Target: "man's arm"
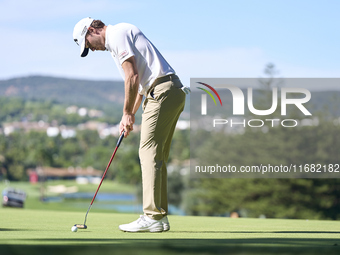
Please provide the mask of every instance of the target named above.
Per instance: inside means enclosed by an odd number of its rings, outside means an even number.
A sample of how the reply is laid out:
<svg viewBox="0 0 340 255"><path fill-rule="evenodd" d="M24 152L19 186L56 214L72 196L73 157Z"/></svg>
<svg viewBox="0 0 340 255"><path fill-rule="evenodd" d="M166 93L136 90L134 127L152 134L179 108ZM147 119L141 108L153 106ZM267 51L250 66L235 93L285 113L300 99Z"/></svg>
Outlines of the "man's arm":
<svg viewBox="0 0 340 255"><path fill-rule="evenodd" d="M143 97L143 95L138 94L136 98L134 107L133 111L133 115L134 113L135 115L138 110L142 101Z"/></svg>
<svg viewBox="0 0 340 255"><path fill-rule="evenodd" d="M125 138L129 133L133 129L133 125L135 121L135 115L134 117L136 103L139 101L139 97L137 98L138 89L139 83L139 78L134 56L130 57L130 58L123 62L122 67L124 71L125 75L125 98L124 103L123 114L122 119L120 125L120 132L125 131ZM139 108L140 102L138 106Z"/></svg>

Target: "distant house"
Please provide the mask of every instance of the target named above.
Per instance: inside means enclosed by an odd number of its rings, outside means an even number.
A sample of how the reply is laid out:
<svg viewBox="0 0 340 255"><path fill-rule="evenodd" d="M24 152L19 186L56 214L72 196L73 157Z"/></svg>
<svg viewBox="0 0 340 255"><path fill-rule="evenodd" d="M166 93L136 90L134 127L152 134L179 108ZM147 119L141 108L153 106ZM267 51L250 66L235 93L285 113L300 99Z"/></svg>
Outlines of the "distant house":
<svg viewBox="0 0 340 255"><path fill-rule="evenodd" d="M18 131L21 130L25 132L29 132L33 130L37 131L41 131L46 132L46 131L49 127L49 124L41 120L42 121L34 122L29 122L25 121L19 122L3 123L3 133L7 136L14 132L14 131Z"/></svg>
<svg viewBox="0 0 340 255"><path fill-rule="evenodd" d="M72 179L77 180L77 179L81 180L81 182L85 183L86 178L88 183L97 182L98 178L102 176L103 172L99 170L96 170L91 167L85 168L76 167L62 168L42 167L38 167L35 169L28 169L27 172L28 176L35 175L37 175L39 181L47 180L60 179Z"/></svg>
<svg viewBox="0 0 340 255"><path fill-rule="evenodd" d="M190 127L190 121L184 120L179 120L176 125L176 129L178 129L182 130L189 129Z"/></svg>

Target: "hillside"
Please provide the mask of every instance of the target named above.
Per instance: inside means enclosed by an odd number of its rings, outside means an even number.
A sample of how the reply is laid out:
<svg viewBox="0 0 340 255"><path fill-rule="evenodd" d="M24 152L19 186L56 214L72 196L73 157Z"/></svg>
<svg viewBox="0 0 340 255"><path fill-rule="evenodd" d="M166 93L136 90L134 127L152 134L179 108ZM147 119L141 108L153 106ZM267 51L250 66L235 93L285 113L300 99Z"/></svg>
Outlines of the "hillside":
<svg viewBox="0 0 340 255"><path fill-rule="evenodd" d="M89 106L99 108L103 108L105 104L121 105L123 104L124 96L124 86L123 82L117 81L101 81L81 80L61 78L38 76L31 76L27 77L17 78L0 81L0 96L13 97L18 97L30 100L31 99L53 100L65 104L74 104L80 106Z"/></svg>
<svg viewBox="0 0 340 255"><path fill-rule="evenodd" d="M61 78L42 76L29 76L27 77L16 78L5 80L0 80L0 97L18 97L27 100L49 100L68 105L75 105L85 107L92 107L109 112L116 110L120 113L122 109L124 101L124 83L121 81L104 81L84 80ZM188 97L187 104L181 118L188 119L189 117L190 102Z"/></svg>
<svg viewBox="0 0 340 255"><path fill-rule="evenodd" d="M49 100L68 105L74 105L86 107L92 107L103 110L107 109L121 111L124 100L124 85L122 81L105 81L83 80L62 78L43 76L29 76L4 80L0 80L0 97L18 97L27 100ZM331 112L334 116L340 116L340 91L312 91L312 100L308 103L313 112L322 110ZM223 89L220 94L224 98L224 102L228 109L232 109L232 98L229 91ZM190 105L190 97L189 95L184 112L180 118L189 119ZM254 90L255 102L261 94L261 90ZM193 88L193 93L203 93ZM200 96L198 96L193 98L200 100ZM201 105L198 101L195 105ZM246 90L243 90L245 95Z"/></svg>

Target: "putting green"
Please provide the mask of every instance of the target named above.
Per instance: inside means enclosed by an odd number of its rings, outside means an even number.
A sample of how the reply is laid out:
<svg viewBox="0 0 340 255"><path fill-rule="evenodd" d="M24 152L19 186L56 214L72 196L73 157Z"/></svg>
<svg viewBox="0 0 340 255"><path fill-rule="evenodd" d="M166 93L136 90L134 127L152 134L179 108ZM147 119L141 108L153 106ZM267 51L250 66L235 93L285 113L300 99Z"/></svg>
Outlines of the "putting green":
<svg viewBox="0 0 340 255"><path fill-rule="evenodd" d="M298 220L264 219L207 217L177 216L169 216L171 231L162 233L126 233L118 230L118 225L132 221L137 219L138 215L132 214L122 214L89 212L87 221L88 229L71 232L71 227L77 223L83 224L85 213L73 212L0 208L0 254L38 254L42 253L55 254L88 254L114 251L123 253L154 254L174 254L180 252L188 254L205 254L231 251L235 254L265 254L278 253L289 254L293 252L308 254L333 253L340 254L340 222L332 221Z"/></svg>

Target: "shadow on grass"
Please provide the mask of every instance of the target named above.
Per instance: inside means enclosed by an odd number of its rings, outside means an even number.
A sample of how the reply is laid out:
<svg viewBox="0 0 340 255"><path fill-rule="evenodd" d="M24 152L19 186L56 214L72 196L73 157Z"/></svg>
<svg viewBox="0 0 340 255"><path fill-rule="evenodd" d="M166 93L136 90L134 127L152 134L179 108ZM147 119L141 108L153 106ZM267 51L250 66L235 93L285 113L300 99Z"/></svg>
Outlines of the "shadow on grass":
<svg viewBox="0 0 340 255"><path fill-rule="evenodd" d="M32 229L22 229L8 228L0 228L0 232L3 231L32 231Z"/></svg>
<svg viewBox="0 0 340 255"><path fill-rule="evenodd" d="M320 238L258 238L226 239L135 239L80 239L38 239L34 240L40 245L0 245L0 253L3 254L33 254L48 254L50 255L61 254L65 255L70 254L79 254L83 255L94 254L178 254L224 254L228 253L237 254L324 254L340 254L340 239L336 238L330 238L326 239ZM32 239L20 239L23 241L32 241ZM64 244L55 244L60 241Z"/></svg>
<svg viewBox="0 0 340 255"><path fill-rule="evenodd" d="M245 233L245 234L252 233L260 233L264 234L269 233L282 233L301 234L340 234L340 231L202 231L199 233L221 233L225 234L230 233L240 234ZM197 231L178 231L174 232L167 232L170 233L189 233L187 234L193 233L197 233Z"/></svg>

